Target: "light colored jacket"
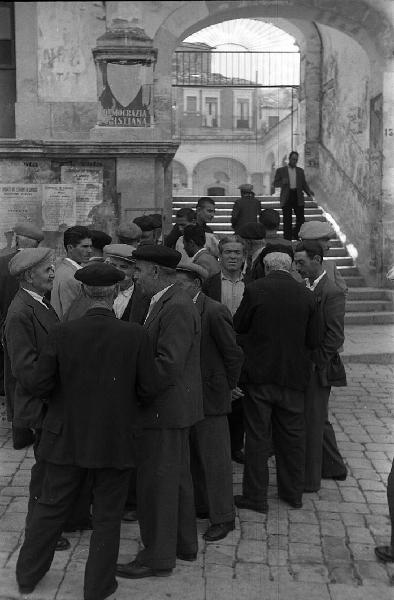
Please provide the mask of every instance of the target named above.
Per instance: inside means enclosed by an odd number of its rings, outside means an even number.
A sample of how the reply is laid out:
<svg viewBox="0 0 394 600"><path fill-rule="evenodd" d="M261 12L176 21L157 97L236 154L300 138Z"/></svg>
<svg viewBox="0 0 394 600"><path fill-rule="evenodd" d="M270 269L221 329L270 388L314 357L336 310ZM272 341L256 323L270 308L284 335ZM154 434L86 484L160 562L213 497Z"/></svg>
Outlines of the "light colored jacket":
<svg viewBox="0 0 394 600"><path fill-rule="evenodd" d="M51 303L57 314L60 320L62 320L73 302L81 292L81 284L74 277L74 273L78 270L67 258L63 257L56 266L55 275L51 296Z"/></svg>

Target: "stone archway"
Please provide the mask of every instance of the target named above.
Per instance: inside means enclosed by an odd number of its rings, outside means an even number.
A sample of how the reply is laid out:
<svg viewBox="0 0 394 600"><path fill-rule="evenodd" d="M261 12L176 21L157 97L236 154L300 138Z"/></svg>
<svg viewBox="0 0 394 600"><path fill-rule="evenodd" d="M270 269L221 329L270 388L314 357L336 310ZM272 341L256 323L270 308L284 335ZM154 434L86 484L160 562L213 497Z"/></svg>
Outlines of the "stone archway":
<svg viewBox="0 0 394 600"><path fill-rule="evenodd" d="M247 181L247 168L239 161L229 157L211 157L201 161L194 166L193 173L193 195L208 195L208 189L218 187L222 188L226 191L226 195L238 195L238 186ZM216 176L222 172L226 177L219 180Z"/></svg>

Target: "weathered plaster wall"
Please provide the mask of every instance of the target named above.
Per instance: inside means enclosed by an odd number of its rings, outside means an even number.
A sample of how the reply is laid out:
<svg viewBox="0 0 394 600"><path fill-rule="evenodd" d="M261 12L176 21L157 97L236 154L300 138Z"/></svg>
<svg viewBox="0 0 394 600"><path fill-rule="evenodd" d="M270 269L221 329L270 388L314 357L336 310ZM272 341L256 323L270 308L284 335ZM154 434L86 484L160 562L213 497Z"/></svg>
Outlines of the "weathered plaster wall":
<svg viewBox="0 0 394 600"><path fill-rule="evenodd" d="M96 45L97 38L105 32L105 9L102 2L37 2L38 33L37 43L38 65L38 94L41 101L76 102L95 102L97 98L96 72L91 49Z"/></svg>

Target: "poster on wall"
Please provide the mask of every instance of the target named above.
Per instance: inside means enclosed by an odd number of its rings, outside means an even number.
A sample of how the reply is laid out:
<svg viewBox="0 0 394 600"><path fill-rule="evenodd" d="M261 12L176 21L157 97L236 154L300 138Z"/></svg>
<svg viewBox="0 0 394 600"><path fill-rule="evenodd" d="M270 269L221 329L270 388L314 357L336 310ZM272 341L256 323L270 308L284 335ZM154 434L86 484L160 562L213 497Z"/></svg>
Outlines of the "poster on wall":
<svg viewBox="0 0 394 600"><path fill-rule="evenodd" d="M41 185L17 184L0 184L0 250L5 251L12 246L13 236L11 232L17 222L28 221L34 223L40 227L42 223L41 210Z"/></svg>
<svg viewBox="0 0 394 600"><path fill-rule="evenodd" d="M61 167L61 179L62 183L68 183L74 185L76 192L76 224L88 226L93 224L93 219L94 209L103 202L103 167L82 167L65 165Z"/></svg>
<svg viewBox="0 0 394 600"><path fill-rule="evenodd" d="M43 230L50 232L64 231L68 228L76 224L76 195L75 186L64 184L42 185L42 212Z"/></svg>

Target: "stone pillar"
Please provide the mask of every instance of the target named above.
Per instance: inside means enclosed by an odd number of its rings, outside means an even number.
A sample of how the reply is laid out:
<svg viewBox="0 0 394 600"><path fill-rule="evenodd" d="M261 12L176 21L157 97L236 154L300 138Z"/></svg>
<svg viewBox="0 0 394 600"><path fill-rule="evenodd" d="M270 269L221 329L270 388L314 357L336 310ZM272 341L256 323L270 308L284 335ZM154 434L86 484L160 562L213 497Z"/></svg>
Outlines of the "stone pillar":
<svg viewBox="0 0 394 600"><path fill-rule="evenodd" d="M382 231L383 253L382 261L383 263L382 283L385 284L385 275L387 271L394 263L394 165L393 161L394 151L394 59L390 59L384 72L383 77L383 158L382 181Z"/></svg>

